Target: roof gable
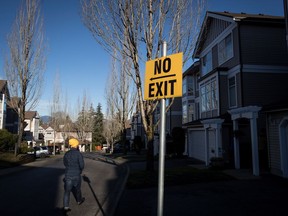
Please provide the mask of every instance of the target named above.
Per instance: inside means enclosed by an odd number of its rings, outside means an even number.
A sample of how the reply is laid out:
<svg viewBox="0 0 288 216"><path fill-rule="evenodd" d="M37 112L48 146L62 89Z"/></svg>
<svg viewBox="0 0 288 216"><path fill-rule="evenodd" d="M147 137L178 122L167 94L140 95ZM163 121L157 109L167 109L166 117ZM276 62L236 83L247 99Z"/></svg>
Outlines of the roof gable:
<svg viewBox="0 0 288 216"><path fill-rule="evenodd" d="M26 111L25 114L25 119L33 120L31 119L35 118L39 118L37 112L38 111Z"/></svg>
<svg viewBox="0 0 288 216"><path fill-rule="evenodd" d="M276 16L260 14L233 13L226 12L215 12L207 11L199 34L197 40L193 55L193 58L199 58L200 53L204 49L220 34L227 28L232 24L239 22L245 23L246 22L259 22L263 23L284 22L284 17L280 16Z"/></svg>
<svg viewBox="0 0 288 216"><path fill-rule="evenodd" d="M10 97L10 93L9 92L7 80L0 80L0 92L1 94L5 94L9 101Z"/></svg>

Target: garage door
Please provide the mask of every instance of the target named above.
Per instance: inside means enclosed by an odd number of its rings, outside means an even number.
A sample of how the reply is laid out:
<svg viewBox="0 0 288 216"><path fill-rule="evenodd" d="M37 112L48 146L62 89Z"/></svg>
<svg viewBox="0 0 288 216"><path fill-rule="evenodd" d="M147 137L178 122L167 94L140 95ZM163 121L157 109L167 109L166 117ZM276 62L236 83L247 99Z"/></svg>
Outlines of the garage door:
<svg viewBox="0 0 288 216"><path fill-rule="evenodd" d="M205 134L204 130L189 130L188 139L188 145L189 153L188 151L189 157L190 157L203 161L205 161Z"/></svg>

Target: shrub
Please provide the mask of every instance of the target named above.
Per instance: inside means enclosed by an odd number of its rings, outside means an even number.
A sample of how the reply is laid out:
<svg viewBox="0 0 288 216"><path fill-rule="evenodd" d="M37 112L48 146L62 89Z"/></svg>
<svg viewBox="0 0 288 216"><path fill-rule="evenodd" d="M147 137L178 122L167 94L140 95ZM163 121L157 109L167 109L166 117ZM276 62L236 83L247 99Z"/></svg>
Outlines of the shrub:
<svg viewBox="0 0 288 216"><path fill-rule="evenodd" d="M34 161L35 161L35 159L33 155L22 154L18 154L16 157L13 153L0 153L0 167L3 168L12 167L27 163Z"/></svg>
<svg viewBox="0 0 288 216"><path fill-rule="evenodd" d="M224 158L220 157L212 157L210 160L212 168L220 169L224 168L225 164Z"/></svg>
<svg viewBox="0 0 288 216"><path fill-rule="evenodd" d="M13 134L9 132L5 129L1 129L0 132L0 151L8 151L10 149L14 149L15 144L17 141L17 135Z"/></svg>

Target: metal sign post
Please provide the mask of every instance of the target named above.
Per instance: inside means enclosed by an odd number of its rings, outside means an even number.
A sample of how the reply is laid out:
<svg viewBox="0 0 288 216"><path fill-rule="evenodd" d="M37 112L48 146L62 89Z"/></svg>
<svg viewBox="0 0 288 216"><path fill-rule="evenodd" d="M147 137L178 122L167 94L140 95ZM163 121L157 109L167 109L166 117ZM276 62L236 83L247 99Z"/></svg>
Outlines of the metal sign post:
<svg viewBox="0 0 288 216"><path fill-rule="evenodd" d="M163 214L163 210L164 190L164 177L165 157L165 141L166 137L165 134L166 128L165 130L166 124L165 105L165 99L161 99L160 106L160 116L161 120L160 125L160 135L159 154L159 164L158 183L158 209L157 214L158 216L162 216ZM167 44L164 40L163 45L163 56L166 56Z"/></svg>
<svg viewBox="0 0 288 216"><path fill-rule="evenodd" d="M160 99L160 134L159 153L158 194L158 216L163 216L163 208L164 186L165 148L166 140L166 112L165 99L167 98L182 97L182 75L183 53L179 53L168 56L166 56L167 48L167 43L164 41L162 45L163 46L162 57L154 60L146 61L146 67L144 97L145 100L151 100Z"/></svg>

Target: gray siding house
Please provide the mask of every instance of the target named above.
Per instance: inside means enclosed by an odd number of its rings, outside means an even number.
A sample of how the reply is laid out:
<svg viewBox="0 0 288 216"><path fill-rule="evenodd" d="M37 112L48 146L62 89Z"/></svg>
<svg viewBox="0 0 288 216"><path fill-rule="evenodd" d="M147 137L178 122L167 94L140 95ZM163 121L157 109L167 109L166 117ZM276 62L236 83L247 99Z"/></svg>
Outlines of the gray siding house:
<svg viewBox="0 0 288 216"><path fill-rule="evenodd" d="M187 133L187 152L188 156L198 159L209 165L211 158L223 158L226 164L237 169L243 168L250 169L254 175L259 175L261 171L271 169L271 158L266 127L266 115L262 109L270 104L276 103L288 97L288 59L285 35L285 22L284 17L255 14L220 12L207 12L205 16L192 58L199 60L197 64L192 65L183 75L183 92L190 91L190 95L183 95L182 101L183 111L183 126Z"/></svg>

